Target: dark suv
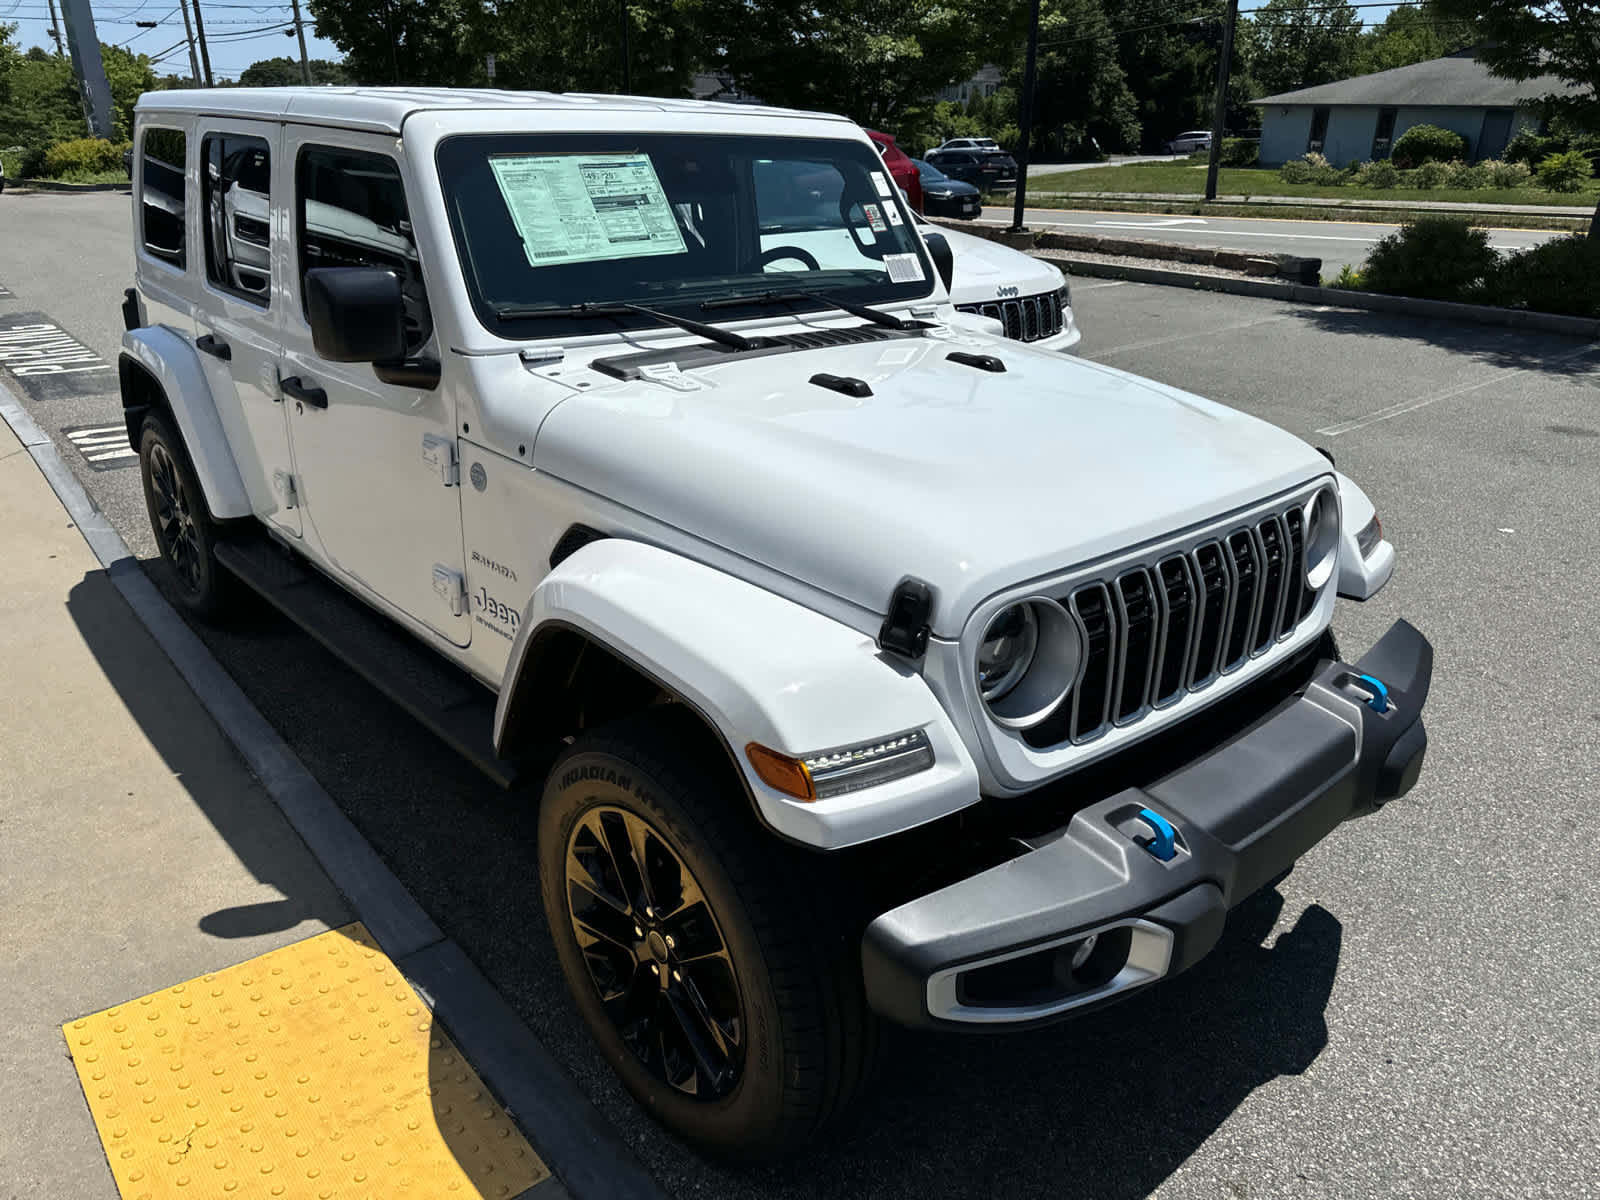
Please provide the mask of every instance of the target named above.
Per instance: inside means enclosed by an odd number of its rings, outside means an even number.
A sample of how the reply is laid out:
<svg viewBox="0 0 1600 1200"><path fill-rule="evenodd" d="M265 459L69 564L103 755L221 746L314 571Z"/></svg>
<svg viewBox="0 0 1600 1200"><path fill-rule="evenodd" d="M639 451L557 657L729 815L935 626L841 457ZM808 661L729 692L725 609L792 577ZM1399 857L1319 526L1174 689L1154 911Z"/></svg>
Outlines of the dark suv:
<svg viewBox="0 0 1600 1200"><path fill-rule="evenodd" d="M925 160L949 177L969 183L985 191L1000 188L1008 188L1015 185L1018 169L1014 157L1002 150L973 149L939 149L928 152Z"/></svg>

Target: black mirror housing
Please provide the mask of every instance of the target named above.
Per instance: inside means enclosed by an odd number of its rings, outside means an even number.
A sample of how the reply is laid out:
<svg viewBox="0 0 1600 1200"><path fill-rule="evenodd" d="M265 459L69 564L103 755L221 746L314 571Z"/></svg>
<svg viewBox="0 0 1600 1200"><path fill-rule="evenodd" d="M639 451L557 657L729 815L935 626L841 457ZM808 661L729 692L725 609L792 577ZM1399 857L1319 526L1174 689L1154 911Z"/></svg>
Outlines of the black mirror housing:
<svg viewBox="0 0 1600 1200"><path fill-rule="evenodd" d="M384 268L316 268L305 274L307 315L316 352L322 358L336 362L385 362L403 359L406 353L403 300L399 276Z"/></svg>
<svg viewBox="0 0 1600 1200"><path fill-rule="evenodd" d="M943 234L927 227L922 229L922 235L930 256L947 292L951 290L954 271L954 257L949 242Z"/></svg>

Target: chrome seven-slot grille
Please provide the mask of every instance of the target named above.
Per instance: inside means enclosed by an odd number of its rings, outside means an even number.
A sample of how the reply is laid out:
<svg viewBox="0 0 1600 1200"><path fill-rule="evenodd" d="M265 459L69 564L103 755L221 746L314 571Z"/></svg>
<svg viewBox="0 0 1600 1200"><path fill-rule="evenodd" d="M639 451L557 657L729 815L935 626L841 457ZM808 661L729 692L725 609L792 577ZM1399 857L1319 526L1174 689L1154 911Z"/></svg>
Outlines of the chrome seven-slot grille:
<svg viewBox="0 0 1600 1200"><path fill-rule="evenodd" d="M1004 324L1006 338L1029 342L1059 334L1063 326L1063 315L1059 294L1053 291L1030 296L986 302L956 305L958 310L1000 320Z"/></svg>
<svg viewBox="0 0 1600 1200"><path fill-rule="evenodd" d="M1022 735L1035 748L1092 741L1114 727L1127 726L1230 673L1289 636L1314 608L1318 593L1304 585L1304 511L1297 506L1145 566L1134 567L1110 579L1078 585L1063 601L1079 622L1084 636L1082 680L1050 715Z"/></svg>

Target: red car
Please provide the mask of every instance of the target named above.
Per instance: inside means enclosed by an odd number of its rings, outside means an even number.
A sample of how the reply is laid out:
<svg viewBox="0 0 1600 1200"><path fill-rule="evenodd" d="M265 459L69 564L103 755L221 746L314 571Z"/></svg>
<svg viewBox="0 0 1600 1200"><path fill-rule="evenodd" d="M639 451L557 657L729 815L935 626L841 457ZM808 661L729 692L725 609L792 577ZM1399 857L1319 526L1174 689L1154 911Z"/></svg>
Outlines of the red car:
<svg viewBox="0 0 1600 1200"><path fill-rule="evenodd" d="M923 196L919 170L908 156L899 148L891 135L869 129L864 130L877 146L892 179L904 191L912 208L919 213L923 211Z"/></svg>

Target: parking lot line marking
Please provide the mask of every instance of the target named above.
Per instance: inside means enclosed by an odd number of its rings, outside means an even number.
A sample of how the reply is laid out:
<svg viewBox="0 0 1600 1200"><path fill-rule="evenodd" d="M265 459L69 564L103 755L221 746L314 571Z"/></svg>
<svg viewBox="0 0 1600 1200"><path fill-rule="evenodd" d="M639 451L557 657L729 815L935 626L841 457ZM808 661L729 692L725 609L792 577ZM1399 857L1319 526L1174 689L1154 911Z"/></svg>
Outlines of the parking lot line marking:
<svg viewBox="0 0 1600 1200"><path fill-rule="evenodd" d="M1071 285L1073 293L1099 290L1104 288L1126 286L1129 281L1123 280L1119 280L1090 284L1082 284L1075 282Z"/></svg>
<svg viewBox="0 0 1600 1200"><path fill-rule="evenodd" d="M105 1010L62 1027L111 1169L123 1197L239 1196L302 1200L336 1195L516 1197L551 1174L451 1040L435 1025L428 1007L359 922Z"/></svg>
<svg viewBox="0 0 1600 1200"><path fill-rule="evenodd" d="M1144 349L1202 337L1214 337L1222 333L1229 333L1265 324L1286 320L1293 314L1284 313L1240 323L1220 329L1210 329L1132 343L1098 351L1092 355L1084 356L1097 360L1109 355Z"/></svg>
<svg viewBox="0 0 1600 1200"><path fill-rule="evenodd" d="M1523 367L1480 381L1410 401L1402 401L1353 420L1314 430L1318 436L1335 437L1405 414L1441 401L1454 398L1535 370L1531 367ZM1592 342L1582 347L1547 360L1551 364L1566 362L1600 349L1600 342Z"/></svg>
<svg viewBox="0 0 1600 1200"><path fill-rule="evenodd" d="M96 471L133 466L137 460L137 452L129 446L126 426L117 425L82 427L66 427L60 431Z"/></svg>

